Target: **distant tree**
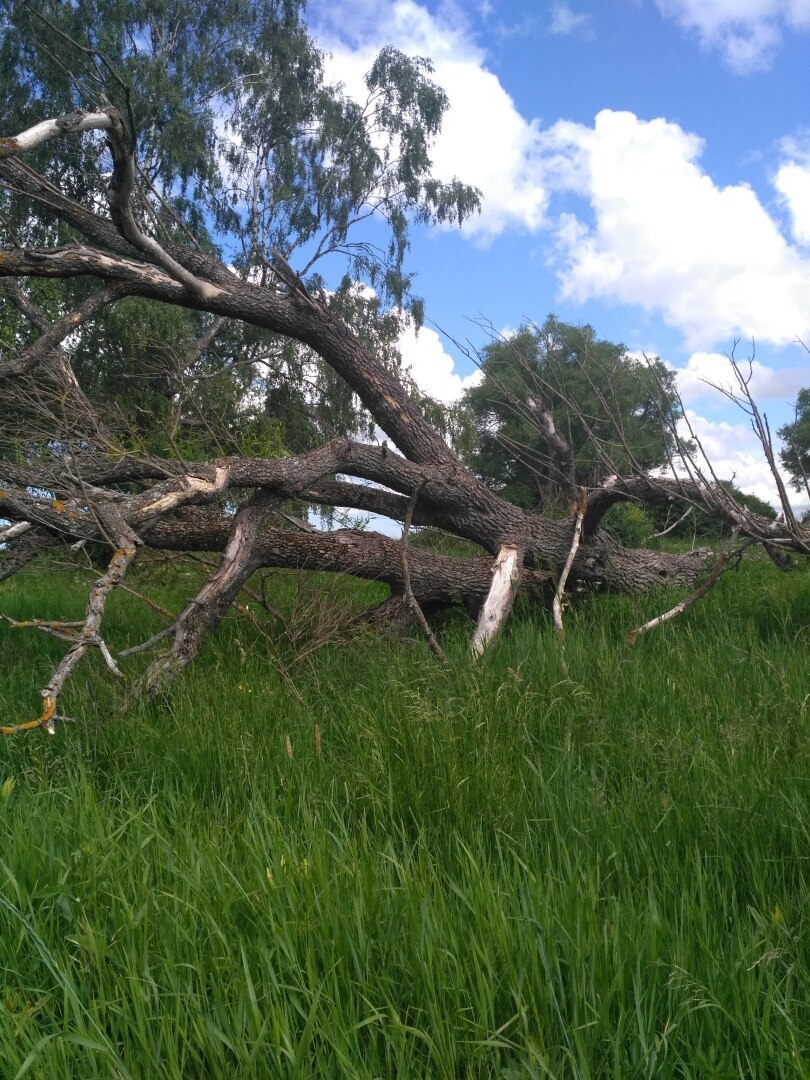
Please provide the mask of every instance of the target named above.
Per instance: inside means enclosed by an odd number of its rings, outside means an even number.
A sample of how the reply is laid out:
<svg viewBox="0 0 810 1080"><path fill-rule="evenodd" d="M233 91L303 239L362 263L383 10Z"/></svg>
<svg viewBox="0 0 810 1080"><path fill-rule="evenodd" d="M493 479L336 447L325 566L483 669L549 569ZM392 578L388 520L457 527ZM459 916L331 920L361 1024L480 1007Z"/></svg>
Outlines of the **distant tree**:
<svg viewBox="0 0 810 1080"><path fill-rule="evenodd" d="M792 484L797 491L807 491L810 495L810 410L810 387L800 391L796 402L794 420L778 429L778 434L784 444L780 454L782 463L790 475Z"/></svg>
<svg viewBox="0 0 810 1080"><path fill-rule="evenodd" d="M645 364L629 356L624 346L599 339L590 326L572 326L549 316L541 327L524 326L513 336L490 343L482 353L480 384L466 392L465 401L472 414L477 436L469 458L471 466L493 490L522 507L541 507L570 500L579 486L594 487L611 473L644 472L665 464L676 448L671 422L680 414L674 375L658 358Z"/></svg>

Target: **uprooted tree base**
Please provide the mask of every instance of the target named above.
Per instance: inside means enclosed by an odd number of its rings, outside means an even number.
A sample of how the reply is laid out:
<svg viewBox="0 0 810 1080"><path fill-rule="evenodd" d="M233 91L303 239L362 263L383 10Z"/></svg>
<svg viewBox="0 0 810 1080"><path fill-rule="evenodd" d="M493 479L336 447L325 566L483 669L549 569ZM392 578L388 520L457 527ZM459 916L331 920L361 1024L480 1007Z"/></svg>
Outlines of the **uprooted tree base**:
<svg viewBox="0 0 810 1080"><path fill-rule="evenodd" d="M0 143L0 179L8 190L43 204L80 238L76 243L44 249L10 245L0 250L0 278L6 279L6 296L39 331L39 338L0 365L0 381L9 399L38 418L49 452L0 462L0 517L12 523L0 532L4 548L0 578L6 578L60 545L102 542L110 548L109 566L91 588L84 622L68 628L42 623L68 642L68 651L43 692L43 714L27 725L52 728L64 683L87 650L99 648L113 675L121 674L102 634L105 599L120 585L139 548L181 552L222 552L219 563L170 628L153 643L160 650L145 680L151 691L187 665L260 567L284 567L345 573L389 584L392 594L376 618L402 619L404 611L430 613L457 603L480 613L472 645L480 653L502 627L519 587L546 601L578 583L633 594L666 584L694 589L708 570L706 551L682 555L622 548L599 526L606 511L615 501L687 498L711 509L749 539L763 543L772 554L810 553L810 532L788 513L775 523L746 510L689 458L683 478L615 477L590 491L570 491L572 514L559 520L534 514L503 500L469 471L417 409L401 382L361 343L324 293L310 292L278 253L269 285L260 286L240 278L213 255L144 235L128 204L138 184L129 140L119 114L110 108L98 113L74 113ZM343 378L400 451L341 438L295 457L264 459L237 456L197 462L123 451L108 419L90 403L72 369L64 341L102 309L129 295L209 313L208 343L225 320L239 320L309 346ZM78 205L18 159L18 154L52 137L92 129L106 131L114 162L107 217ZM350 508L445 531L478 544L488 557L446 558L373 533L354 530L316 532L302 522L292 529L284 508L291 502ZM52 322L15 278L99 278L101 288L74 310Z"/></svg>

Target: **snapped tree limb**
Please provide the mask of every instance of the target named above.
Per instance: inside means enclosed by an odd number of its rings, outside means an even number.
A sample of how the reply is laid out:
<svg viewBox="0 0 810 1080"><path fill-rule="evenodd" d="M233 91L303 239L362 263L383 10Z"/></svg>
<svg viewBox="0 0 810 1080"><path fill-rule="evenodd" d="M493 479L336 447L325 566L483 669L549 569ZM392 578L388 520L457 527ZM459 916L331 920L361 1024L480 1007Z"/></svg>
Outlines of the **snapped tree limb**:
<svg viewBox="0 0 810 1080"><path fill-rule="evenodd" d="M98 647L111 670L118 667L100 631L106 598L130 567L138 544L160 551L222 553L190 605L150 643L171 639L171 650L152 665L151 686L186 666L259 567L284 567L345 573L388 584L393 595L377 612L393 617L425 616L457 602L480 611L470 647L479 656L504 626L519 587L549 599L556 580L555 617L559 629L562 594L574 582L631 594L666 584L695 589L705 571L706 552L678 554L622 548L600 525L607 508L621 500L657 501L677 496L711 508L746 536L775 548L807 553L810 535L795 519L774 523L741 507L716 481L710 469L693 462L680 474L657 478L640 472L593 487L562 519L534 513L508 502L465 466L411 397L399 377L354 333L325 292L308 288L280 254L264 284L241 277L201 244L186 246L150 236L132 207L142 206L130 134L114 109L50 119L0 143L0 181L11 196L32 199L60 221L79 241L51 247L24 247L9 236L0 250L0 279L10 283L10 296L41 337L0 363L0 379L9 386L40 379L55 349L103 308L127 295L211 316L198 344L203 353L230 319L312 350L358 398L399 451L338 437L302 454L272 457L237 454L196 461L150 453L144 446L123 450L96 434L105 415L94 421L81 385L48 415L54 429L31 450L0 459L0 580L57 547L98 541L113 548L107 570L92 587L83 624L43 694L46 707L32 726L51 726L65 682L87 650ZM114 159L108 195L111 219L74 201L18 158L58 135L74 138L87 130L105 131ZM404 523L402 541L358 530L315 531L271 527L271 510L297 518L302 503L342 506L382 514ZM99 278L103 287L51 325L18 282L87 278ZM556 429L545 385L523 408L543 432L557 486L570 485L574 476L571 449ZM449 558L406 544L411 524L432 526L479 545L488 554L480 558ZM76 379L66 358L65 385Z"/></svg>

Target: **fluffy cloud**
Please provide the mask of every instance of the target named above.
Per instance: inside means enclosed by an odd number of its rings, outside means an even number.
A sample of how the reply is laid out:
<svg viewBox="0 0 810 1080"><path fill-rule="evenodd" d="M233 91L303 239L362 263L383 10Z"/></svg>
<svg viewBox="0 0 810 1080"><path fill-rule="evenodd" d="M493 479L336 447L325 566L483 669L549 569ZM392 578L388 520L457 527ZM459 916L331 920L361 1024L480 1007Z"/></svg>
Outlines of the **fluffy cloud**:
<svg viewBox="0 0 810 1080"><path fill-rule="evenodd" d="M561 279L564 296L582 302L594 296L661 312L669 324L680 329L694 349L736 335L784 345L810 332L810 260L790 245L749 186L742 184L719 188L697 163L703 148L700 138L663 119L644 121L629 112L601 111L592 127L561 121L543 134L548 185L581 195L589 201L594 218L591 225L569 214L560 217L557 238L562 261Z"/></svg>
<svg viewBox="0 0 810 1080"><path fill-rule="evenodd" d="M417 334L412 325L402 332L398 340L398 344L403 360L403 364L422 391L429 396L445 404L455 402L467 387L475 385L480 381L481 373L477 370L463 378L455 370L453 358L445 350L440 336L432 329L424 327Z"/></svg>
<svg viewBox="0 0 810 1080"><path fill-rule="evenodd" d="M791 161L780 166L774 178L774 185L785 203L791 217L793 237L797 243L810 246L810 164Z"/></svg>
<svg viewBox="0 0 810 1080"><path fill-rule="evenodd" d="M679 393L689 404L701 399L723 405L727 400L719 391L739 392L739 386L734 375L729 358L723 354L708 352L696 352L691 355L685 367L673 369L677 372ZM741 360L739 367L744 376L750 379L749 385L753 398L759 405L772 401L780 403L794 400L800 389L809 381L807 368L790 367L777 369L755 360L749 365L748 360Z"/></svg>
<svg viewBox="0 0 810 1080"><path fill-rule="evenodd" d="M779 501L776 485L768 467L758 441L747 423L733 423L712 421L694 412L687 410L687 416L693 432L699 440L718 477L722 479L733 479L736 486L746 493L753 494L779 508ZM800 508L801 500L799 496L794 496L796 509ZM787 484L787 476L783 474L783 478Z"/></svg>
<svg viewBox="0 0 810 1080"><path fill-rule="evenodd" d="M546 129L522 116L486 62L457 3L447 0L433 13L415 0L346 0L340 5L315 6L315 29L321 44L330 49L329 74L360 100L365 98L363 78L380 46L389 40L410 54L433 57L436 79L447 91L451 104L434 152L434 173L447 180L456 175L482 189L484 212L464 225L465 234L476 243L487 243L506 231L556 230L556 269L563 298L583 303L593 298L616 301L658 313L683 334L690 348L706 350L737 335L779 345L810 336L810 253L802 247L810 243L810 159L795 139L780 146L781 165L773 178L775 189L791 220L793 244L748 184L719 187L701 167L702 139L663 119L644 120L629 112L600 111L592 126L561 121ZM782 19L799 26L810 0L733 0L702 0L700 7L685 0L668 0L667 13L703 19L708 31L719 34L735 12L735 26ZM562 0L548 8L559 29L574 29L577 13ZM578 196L587 206L565 214L553 214L556 199Z"/></svg>
<svg viewBox="0 0 810 1080"><path fill-rule="evenodd" d="M435 16L413 0L370 1L352 0L332 9L316 10L318 40L329 50L328 73L360 101L366 97L362 78L380 47L390 41L407 54L431 57L435 66L433 78L446 92L451 103L433 153L433 173L446 181L457 176L480 189L483 195L482 213L465 223L464 233L479 242L488 242L506 229L536 230L542 226L548 197L541 181L540 131L537 123L523 118L495 75L485 68L483 53L465 30L464 15L455 8Z"/></svg>
<svg viewBox="0 0 810 1080"><path fill-rule="evenodd" d="M688 31L697 33L704 47L718 49L728 67L739 74L746 74L769 67L785 31L794 32L810 29L810 0L657 0L658 6L664 16L672 18Z"/></svg>

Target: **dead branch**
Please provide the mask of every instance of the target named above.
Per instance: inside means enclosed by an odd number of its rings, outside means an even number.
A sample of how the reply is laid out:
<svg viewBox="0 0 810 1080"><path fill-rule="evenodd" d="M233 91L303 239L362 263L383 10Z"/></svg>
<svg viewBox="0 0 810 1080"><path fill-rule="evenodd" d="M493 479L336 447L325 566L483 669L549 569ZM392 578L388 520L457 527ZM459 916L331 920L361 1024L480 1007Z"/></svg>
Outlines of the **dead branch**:
<svg viewBox="0 0 810 1080"><path fill-rule="evenodd" d="M117 534L118 546L113 554L106 572L95 583L90 592L84 621L69 649L57 667L49 683L42 691L43 711L35 720L16 725L0 727L0 735L11 735L41 727L50 734L54 735L58 701L66 682L80 661L91 647L98 648L112 674L119 678L123 677L101 635L101 625L107 598L120 583L136 554L136 538L131 529L119 520Z"/></svg>
<svg viewBox="0 0 810 1080"><path fill-rule="evenodd" d="M520 579L522 554L515 546L503 545L491 569L492 583L482 606L471 642L471 650L475 658L480 657L486 648L498 634L503 626L511 609Z"/></svg>
<svg viewBox="0 0 810 1080"><path fill-rule="evenodd" d="M46 361L68 336L91 319L105 307L128 295L130 291L128 285L120 284L103 288L90 296L75 309L52 324L34 302L27 298L23 306L26 315L34 321L43 332L32 345L0 365L0 382L19 377L30 372L38 365ZM17 294L23 297L22 290L17 289Z"/></svg>
<svg viewBox="0 0 810 1080"><path fill-rule="evenodd" d="M694 507L690 504L684 514L671 524L667 526L662 530L652 534L644 540L645 545L650 540L660 538L666 536L684 522L689 515L693 513Z"/></svg>
<svg viewBox="0 0 810 1080"><path fill-rule="evenodd" d="M145 687L149 694L155 694L167 677L175 674L189 663L196 655L204 636L216 629L225 613L238 596L246 582L258 567L254 551L260 523L274 507L275 499L266 491L260 490L251 497L235 516L228 541L220 564L177 619L172 630L173 640L171 652L153 662L145 678Z"/></svg>
<svg viewBox="0 0 810 1080"><path fill-rule="evenodd" d="M574 528L574 533L569 553L560 575L555 593L552 608L555 631L560 638L565 634L562 620L562 599L568 578L581 542L583 523L587 507L587 491L581 488Z"/></svg>
<svg viewBox="0 0 810 1080"><path fill-rule="evenodd" d="M680 601L672 608L628 633L627 646L632 648L638 637L653 630L658 626L678 616L705 596L717 583L733 557L738 561L745 547L734 550L734 543L737 535L735 533L727 548L722 552L704 583Z"/></svg>
<svg viewBox="0 0 810 1080"><path fill-rule="evenodd" d="M402 573L404 595L413 612L414 616L422 631L432 652L441 662L447 662L447 657L433 634L422 609L415 597L412 589L407 554L408 538L413 512L425 482L423 481L415 490L408 506L404 521L400 544L400 562Z"/></svg>

